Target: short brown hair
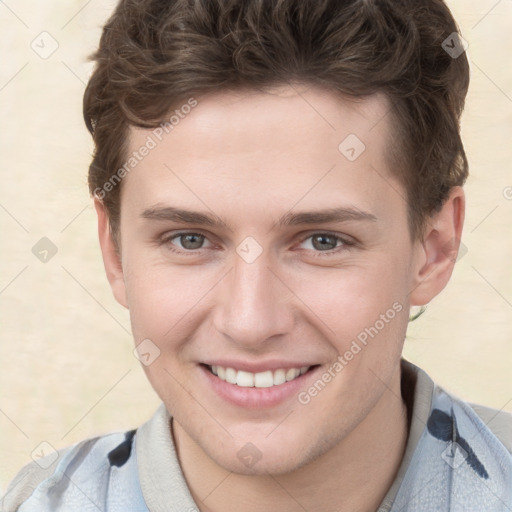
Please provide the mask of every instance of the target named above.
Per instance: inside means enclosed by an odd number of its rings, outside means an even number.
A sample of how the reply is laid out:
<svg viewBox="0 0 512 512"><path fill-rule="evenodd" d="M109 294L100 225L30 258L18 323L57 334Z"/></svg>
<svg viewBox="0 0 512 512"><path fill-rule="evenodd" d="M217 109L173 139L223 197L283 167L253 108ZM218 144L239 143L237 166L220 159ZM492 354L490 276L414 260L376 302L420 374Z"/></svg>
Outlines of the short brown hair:
<svg viewBox="0 0 512 512"><path fill-rule="evenodd" d="M120 211L120 186L103 187L125 163L129 125L156 128L174 107L193 95L231 89L256 89L299 82L315 85L346 95L362 97L381 91L389 98L395 128L394 171L404 185L407 195L410 231L413 238L420 236L426 219L442 206L451 188L464 183L468 173L468 165L460 135L460 119L469 82L469 67L465 53L450 55L444 48L459 42L457 25L443 0L225 0L121 0L104 28L98 50L92 57L97 64L84 94L84 119L95 141L95 152L89 171L90 194L107 189L102 198L108 212L113 233L117 234Z"/></svg>

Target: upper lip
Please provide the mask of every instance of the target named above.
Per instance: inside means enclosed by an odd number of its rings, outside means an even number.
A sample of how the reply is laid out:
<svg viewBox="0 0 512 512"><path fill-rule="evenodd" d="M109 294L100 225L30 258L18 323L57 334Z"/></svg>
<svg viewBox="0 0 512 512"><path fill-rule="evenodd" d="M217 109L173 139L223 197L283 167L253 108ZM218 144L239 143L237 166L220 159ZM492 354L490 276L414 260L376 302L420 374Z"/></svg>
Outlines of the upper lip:
<svg viewBox="0 0 512 512"><path fill-rule="evenodd" d="M271 360L263 362L253 362L222 359L223 360L205 361L202 363L209 366L220 366L226 368L233 368L236 370L240 370L255 373L263 372L268 370L273 371L280 369L300 368L314 366L314 364L303 362L294 362L279 360Z"/></svg>

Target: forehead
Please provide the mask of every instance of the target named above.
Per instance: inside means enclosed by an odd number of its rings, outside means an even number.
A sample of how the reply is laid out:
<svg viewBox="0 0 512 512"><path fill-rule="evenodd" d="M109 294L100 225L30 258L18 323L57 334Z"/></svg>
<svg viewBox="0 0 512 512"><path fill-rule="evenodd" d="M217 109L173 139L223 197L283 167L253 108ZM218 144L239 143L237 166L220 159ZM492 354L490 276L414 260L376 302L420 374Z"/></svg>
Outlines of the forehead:
<svg viewBox="0 0 512 512"><path fill-rule="evenodd" d="M169 131L130 128L129 153L136 152L151 139L151 148L126 179L124 195L130 195L130 201L144 208L151 202L167 203L179 200L195 207L202 203L229 201L257 209L264 202L291 207L293 202L300 199L304 206L314 206L319 202L344 202L367 208L382 202L384 192L389 199L391 180L395 190L400 188L390 171L387 155L390 137L389 104L385 95L375 95L363 99L348 98L313 86L280 86L266 92L248 90L219 92L196 97L197 105L190 109L184 109L178 120Z"/></svg>
<svg viewBox="0 0 512 512"><path fill-rule="evenodd" d="M335 92L314 86L297 84L275 87L264 92L255 90L227 91L216 92L201 96L196 99L198 105L187 114L174 119L179 122L172 128L175 142L187 144L183 148L197 155L208 151L220 141L231 150L242 152L261 147L276 147L284 140L276 139L276 135L285 129L289 135L289 142L293 142L293 137L300 138L320 139L324 141L323 147L330 143L337 150L340 135L352 133L357 135L362 139L385 137L388 131L387 114L390 109L389 101L384 94L377 94L364 98L349 97ZM131 140L135 141L138 135L145 135L138 130L133 128ZM250 134L259 136L250 142ZM188 137L191 133L195 134L193 140ZM179 104L176 110L180 110Z"/></svg>

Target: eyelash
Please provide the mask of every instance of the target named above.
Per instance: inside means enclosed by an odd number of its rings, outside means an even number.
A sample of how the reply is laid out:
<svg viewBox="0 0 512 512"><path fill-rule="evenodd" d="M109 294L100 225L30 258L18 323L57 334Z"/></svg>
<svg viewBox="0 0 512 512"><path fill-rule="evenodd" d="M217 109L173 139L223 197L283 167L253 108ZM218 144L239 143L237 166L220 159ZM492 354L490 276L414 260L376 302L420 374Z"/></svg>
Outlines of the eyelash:
<svg viewBox="0 0 512 512"><path fill-rule="evenodd" d="M335 238L337 242L341 242L343 244L327 251L314 251L313 253L315 257L328 257L337 254L343 250L347 250L357 245L355 241L341 236L339 235L327 232L319 231L310 234L299 242L303 243L307 240L315 236L324 235ZM187 235L198 235L204 237L207 241L208 237L204 234L197 231L184 231L166 235L160 240L160 245L170 244L172 240ZM175 254L190 256L197 255L202 248L197 249L183 250L177 249L171 246L168 249Z"/></svg>

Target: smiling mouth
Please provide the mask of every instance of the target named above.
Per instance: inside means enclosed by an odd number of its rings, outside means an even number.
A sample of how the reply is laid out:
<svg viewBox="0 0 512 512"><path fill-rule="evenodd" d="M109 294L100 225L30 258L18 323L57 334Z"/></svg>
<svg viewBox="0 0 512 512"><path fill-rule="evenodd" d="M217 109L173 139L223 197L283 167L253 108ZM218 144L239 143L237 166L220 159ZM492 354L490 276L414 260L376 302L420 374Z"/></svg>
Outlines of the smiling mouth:
<svg viewBox="0 0 512 512"><path fill-rule="evenodd" d="M308 372L312 369L317 367L318 365L300 367L294 368L271 370L255 373L235 369L230 367L203 365L214 375L223 381L241 387L267 388L281 385L296 379Z"/></svg>

